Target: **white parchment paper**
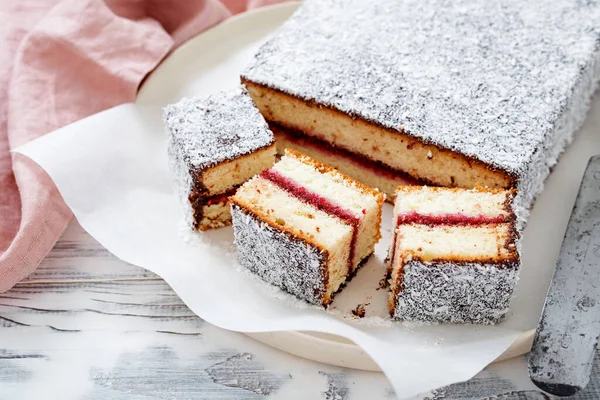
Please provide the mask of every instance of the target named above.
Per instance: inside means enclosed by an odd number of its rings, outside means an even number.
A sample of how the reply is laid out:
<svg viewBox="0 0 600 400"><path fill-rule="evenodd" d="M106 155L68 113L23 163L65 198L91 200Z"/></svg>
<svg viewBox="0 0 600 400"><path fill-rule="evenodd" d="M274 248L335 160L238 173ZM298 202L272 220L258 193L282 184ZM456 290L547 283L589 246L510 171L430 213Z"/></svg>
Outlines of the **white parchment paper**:
<svg viewBox="0 0 600 400"><path fill-rule="evenodd" d="M508 319L497 326L454 325L408 326L398 323L356 323L348 311L360 303L368 303L367 316L385 316L385 290L375 290L384 274L383 261L391 233L391 207L386 205L382 240L377 247L376 255L334 302L332 314L312 307L300 307L239 270L236 264L232 228L219 229L198 237L182 234L180 209L173 190L166 157L166 138L161 119L161 107L185 95L206 94L237 84L238 74L261 40L288 16L292 8L280 7L234 19L193 40L176 52L150 77L136 104L122 105L72 124L25 145L17 150L35 161L48 172L83 228L117 257L156 273L166 280L193 311L208 322L226 329L245 332L260 332L296 330L325 332L348 338L363 348L381 368L393 384L398 398L407 398L449 384L469 379L506 350L520 335L536 326L563 235L585 165L589 156L600 152L600 140L597 134L599 115L597 101L579 138L567 153L549 180L546 191L538 200L524 235L523 266L521 277Z"/></svg>

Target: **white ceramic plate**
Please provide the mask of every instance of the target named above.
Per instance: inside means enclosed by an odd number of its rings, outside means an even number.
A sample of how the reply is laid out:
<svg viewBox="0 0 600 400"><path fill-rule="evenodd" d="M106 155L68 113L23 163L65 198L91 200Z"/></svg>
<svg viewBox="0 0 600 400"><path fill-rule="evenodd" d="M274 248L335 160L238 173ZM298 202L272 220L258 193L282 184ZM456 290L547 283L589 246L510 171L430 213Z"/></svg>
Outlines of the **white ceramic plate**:
<svg viewBox="0 0 600 400"><path fill-rule="evenodd" d="M256 10L235 17L196 37L171 54L147 79L138 96L137 103L142 104L163 105L177 101L183 96L206 95L238 84L240 72L253 55L260 43L291 15L298 3L287 3ZM597 126L600 113L592 112L580 137L565 155L549 180L547 191L536 204L535 219L531 219L524 236L523 264L529 268L523 268L508 323L513 327L525 332L499 359L504 359L525 353L530 349L533 335L543 302L543 295L548 285L569 215L587 159L591 154L600 153L600 141L594 133L593 125ZM380 370L363 350L350 341L336 336L305 332L273 332L248 335L264 343L299 356L330 364L365 370ZM596 103L592 110L600 110L600 106Z"/></svg>

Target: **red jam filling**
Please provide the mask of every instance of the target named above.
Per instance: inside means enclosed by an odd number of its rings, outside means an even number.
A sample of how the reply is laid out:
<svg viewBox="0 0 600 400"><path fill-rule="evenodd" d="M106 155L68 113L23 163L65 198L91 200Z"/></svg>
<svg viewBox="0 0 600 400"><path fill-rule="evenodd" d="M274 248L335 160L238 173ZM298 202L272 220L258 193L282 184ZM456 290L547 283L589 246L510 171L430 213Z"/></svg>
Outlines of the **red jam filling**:
<svg viewBox="0 0 600 400"><path fill-rule="evenodd" d="M237 189L237 187L236 187L224 193L213 196L209 198L208 198L206 203L208 206L216 204L226 203L229 199L230 196L234 195Z"/></svg>
<svg viewBox="0 0 600 400"><path fill-rule="evenodd" d="M342 158L353 163L361 168L369 170L376 175L397 181L399 185L418 185L423 184L402 171L390 167L380 162L372 160L363 155L354 153L340 147L336 147L325 141L312 136L305 135L290 129L282 128L274 124L270 124L270 129L276 134L285 136L287 140L301 146L308 147L320 152L328 154L335 157Z"/></svg>
<svg viewBox="0 0 600 400"><path fill-rule="evenodd" d="M328 199L320 195L310 191L293 180L284 176L278 172L271 169L265 169L260 174L261 178L268 180L283 190L302 201L311 205L318 209L338 218L342 220L353 227L349 259L348 263L350 272L353 268L352 263L354 259L355 250L360 219L354 215L349 211L344 209Z"/></svg>
<svg viewBox="0 0 600 400"><path fill-rule="evenodd" d="M398 215L397 225L415 223L415 224L432 225L470 225L493 224L501 223L506 221L505 217L501 215L494 217L489 217L482 215L466 215L461 213L451 214L429 215L421 214L415 211L411 211Z"/></svg>
<svg viewBox="0 0 600 400"><path fill-rule="evenodd" d="M411 211L398 215L398 217L393 234L392 247L390 253L390 264L392 264L394 259L396 247L397 237L396 229L402 224L406 224L437 225L471 225L496 224L506 222L507 218L505 216L499 215L495 217L487 217L483 215L466 215L461 213L451 214L429 215L421 214L415 211Z"/></svg>

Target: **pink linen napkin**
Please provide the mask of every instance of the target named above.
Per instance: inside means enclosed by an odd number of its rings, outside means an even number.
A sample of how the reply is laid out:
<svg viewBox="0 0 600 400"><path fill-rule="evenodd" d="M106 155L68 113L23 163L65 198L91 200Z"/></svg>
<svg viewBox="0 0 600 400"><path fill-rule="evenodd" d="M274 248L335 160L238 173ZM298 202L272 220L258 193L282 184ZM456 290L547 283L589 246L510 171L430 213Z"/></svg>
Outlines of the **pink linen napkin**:
<svg viewBox="0 0 600 400"><path fill-rule="evenodd" d="M234 14L248 9L278 2L283 0L0 0L0 292L5 291L32 272L51 249L68 224L71 214L51 180L39 166L20 154L11 154L10 150L69 123L119 104L133 101L141 81L172 49L191 37Z"/></svg>

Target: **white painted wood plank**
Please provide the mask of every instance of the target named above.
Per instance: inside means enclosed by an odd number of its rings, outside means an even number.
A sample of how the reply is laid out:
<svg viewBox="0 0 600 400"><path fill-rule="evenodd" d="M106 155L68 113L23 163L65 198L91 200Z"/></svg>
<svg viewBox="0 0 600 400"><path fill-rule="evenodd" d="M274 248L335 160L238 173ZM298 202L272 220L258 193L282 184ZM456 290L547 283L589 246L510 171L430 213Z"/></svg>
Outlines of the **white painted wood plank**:
<svg viewBox="0 0 600 400"><path fill-rule="evenodd" d="M216 328L194 315L164 281L152 273L118 260L99 245L76 224L72 223L54 249L34 274L8 292L0 295L0 398L99 398L133 399L164 398L247 399L270 397L275 398L332 398L329 394L338 391L348 394L350 383L330 382L329 376L355 376L363 383L356 393L368 391L382 398L390 393L389 384L381 374L366 374L323 365L288 355L253 341L243 335Z"/></svg>
<svg viewBox="0 0 600 400"><path fill-rule="evenodd" d="M193 314L165 282L153 273L118 260L73 222L52 251L34 274L8 292L0 295L0 399L69 398L100 399L257 399L266 397L276 399L391 399L395 396L383 374L349 370L316 363L283 353L256 342L243 335L214 327ZM523 359L493 366L470 382L451 386L430 394L429 399L477 399L528 387ZM539 392L532 391L513 398L538 398ZM522 374L508 378L503 376L520 370Z"/></svg>

